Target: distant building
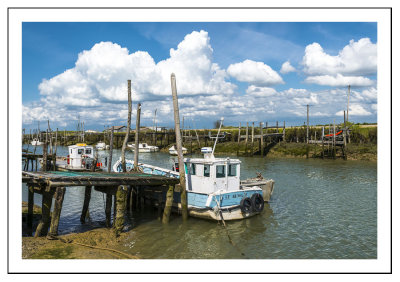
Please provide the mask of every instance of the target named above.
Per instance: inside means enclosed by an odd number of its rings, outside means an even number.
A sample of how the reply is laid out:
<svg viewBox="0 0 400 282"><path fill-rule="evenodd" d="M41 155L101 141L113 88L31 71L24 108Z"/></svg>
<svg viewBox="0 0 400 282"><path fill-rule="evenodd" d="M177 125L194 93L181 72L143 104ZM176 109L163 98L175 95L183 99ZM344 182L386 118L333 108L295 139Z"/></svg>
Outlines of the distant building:
<svg viewBox="0 0 400 282"><path fill-rule="evenodd" d="M114 132L126 132L126 128L128 127L125 126L114 126L107 128L107 131L111 131L112 129L113 128L114 128Z"/></svg>
<svg viewBox="0 0 400 282"><path fill-rule="evenodd" d="M93 133L100 133L98 131L92 130L86 130L85 133L90 133L88 134Z"/></svg>

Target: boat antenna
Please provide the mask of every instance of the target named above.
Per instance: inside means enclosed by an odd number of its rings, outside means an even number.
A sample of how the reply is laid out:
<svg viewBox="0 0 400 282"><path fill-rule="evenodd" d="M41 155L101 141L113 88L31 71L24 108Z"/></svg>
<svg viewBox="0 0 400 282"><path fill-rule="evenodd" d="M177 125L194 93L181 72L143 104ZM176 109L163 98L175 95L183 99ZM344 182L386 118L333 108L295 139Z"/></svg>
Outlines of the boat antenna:
<svg viewBox="0 0 400 282"><path fill-rule="evenodd" d="M213 155L214 153L214 149L215 151L216 144L218 140L218 135L219 137L220 130L222 126L224 118L222 117L221 116L221 120L219 128L216 139L214 145L212 152Z"/></svg>

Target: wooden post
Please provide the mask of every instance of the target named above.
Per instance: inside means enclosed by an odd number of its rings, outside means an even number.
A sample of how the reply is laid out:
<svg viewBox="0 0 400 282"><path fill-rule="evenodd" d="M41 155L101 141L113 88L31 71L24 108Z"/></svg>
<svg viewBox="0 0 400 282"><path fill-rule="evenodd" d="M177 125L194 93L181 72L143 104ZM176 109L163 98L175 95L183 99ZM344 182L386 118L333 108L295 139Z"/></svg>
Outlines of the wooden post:
<svg viewBox="0 0 400 282"><path fill-rule="evenodd" d="M171 84L173 101L174 113L175 126L176 142L178 156L179 168L180 181L181 191L181 199L182 217L185 222L188 218L187 203L186 187L185 176L185 172L183 159L182 146L182 142L180 129L180 125L179 110L177 93L176 82L175 74L171 73Z"/></svg>
<svg viewBox="0 0 400 282"><path fill-rule="evenodd" d="M129 184L129 186L127 186L127 194L126 205L126 209L127 211L131 211L131 205L132 207L131 202L132 188Z"/></svg>
<svg viewBox="0 0 400 282"><path fill-rule="evenodd" d="M343 135L344 147L346 147L347 143L346 145L347 139L346 141L347 135L347 131L346 118L346 114L344 110L344 122L343 131Z"/></svg>
<svg viewBox="0 0 400 282"><path fill-rule="evenodd" d="M307 134L306 138L307 142L308 145L309 141L309 105L307 105L307 131L306 135Z"/></svg>
<svg viewBox="0 0 400 282"><path fill-rule="evenodd" d="M264 123L260 122L260 139L261 137L260 144L260 154L262 158L264 154L264 147L263 132L263 124Z"/></svg>
<svg viewBox="0 0 400 282"><path fill-rule="evenodd" d="M137 105L136 125L135 142L134 161L134 171L138 171L138 167L139 149L139 143L140 125L140 121L141 105L139 102Z"/></svg>
<svg viewBox="0 0 400 282"><path fill-rule="evenodd" d="M286 137L285 134L286 136L285 128L286 130L285 126L285 122L284 120L283 127L283 141L286 141Z"/></svg>
<svg viewBox="0 0 400 282"><path fill-rule="evenodd" d="M80 220L80 221L82 224L85 223L85 218L87 217L89 210L89 206L91 195L92 187L90 186L86 186L85 188L84 201L81 215Z"/></svg>
<svg viewBox="0 0 400 282"><path fill-rule="evenodd" d="M238 135L238 139L237 152L237 156L239 155L240 145L241 131L241 121L239 124Z"/></svg>
<svg viewBox="0 0 400 282"><path fill-rule="evenodd" d="M28 233L31 237L32 234L33 228L33 215L34 197L34 188L32 185L28 185L28 205L27 224L27 229Z"/></svg>
<svg viewBox="0 0 400 282"><path fill-rule="evenodd" d="M335 121L334 119L333 130L333 149L334 159L336 159L336 130Z"/></svg>
<svg viewBox="0 0 400 282"><path fill-rule="evenodd" d="M122 147L121 157L122 167L123 172L126 172L126 165L125 154L127 143L129 138L131 123L132 102L131 97L131 80L128 80L128 113L127 128L125 136Z"/></svg>
<svg viewBox="0 0 400 282"><path fill-rule="evenodd" d="M322 157L324 160L324 125L321 130L321 134L322 146Z"/></svg>
<svg viewBox="0 0 400 282"><path fill-rule="evenodd" d="M46 132L46 139L44 143L43 141L43 164L41 170L43 171L47 171L47 153L48 149L47 144L47 130Z"/></svg>
<svg viewBox="0 0 400 282"><path fill-rule="evenodd" d="M251 144L252 142L251 146L252 144L251 149L251 156L255 155L254 154L254 122L252 122L252 130L251 135L252 133L251 138Z"/></svg>
<svg viewBox="0 0 400 282"><path fill-rule="evenodd" d="M114 126L112 126L110 130L111 130L110 135L111 133L110 142L109 158L108 163L108 173L112 172L111 171L112 161L113 143L114 131Z"/></svg>
<svg viewBox="0 0 400 282"><path fill-rule="evenodd" d="M54 208L52 214L50 228L49 235L53 236L57 236L58 234L59 218L60 220L61 211L65 193L66 189L65 187L57 187L54 196L55 201Z"/></svg>
<svg viewBox="0 0 400 282"><path fill-rule="evenodd" d="M106 206L105 208L106 220L105 224L107 228L110 228L111 226L111 217L112 199L112 195L108 193L106 195Z"/></svg>
<svg viewBox="0 0 400 282"><path fill-rule="evenodd" d="M50 213L52 202L52 193L50 192L46 192L43 188L42 201L42 217L38 225L35 233L35 237L43 236L47 235L48 229L50 222Z"/></svg>
<svg viewBox="0 0 400 282"><path fill-rule="evenodd" d="M174 186L172 185L170 185L168 190L166 194L166 201L164 210L163 214L162 223L164 224L168 223L173 202L173 198Z"/></svg>
<svg viewBox="0 0 400 282"><path fill-rule="evenodd" d="M116 214L114 228L115 235L118 237L122 231L123 230L124 222L124 216L126 208L127 187L126 185L119 185L116 194Z"/></svg>

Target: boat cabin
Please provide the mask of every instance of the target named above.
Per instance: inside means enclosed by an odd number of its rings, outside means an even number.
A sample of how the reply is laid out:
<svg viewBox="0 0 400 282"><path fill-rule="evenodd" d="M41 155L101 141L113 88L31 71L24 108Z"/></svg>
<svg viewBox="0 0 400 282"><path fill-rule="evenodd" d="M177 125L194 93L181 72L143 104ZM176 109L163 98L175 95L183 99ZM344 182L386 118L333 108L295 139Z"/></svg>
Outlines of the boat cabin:
<svg viewBox="0 0 400 282"><path fill-rule="evenodd" d="M225 191L232 191L240 189L240 165L241 161L237 159L223 158L214 158L211 148L202 148L202 152L204 153L204 158L184 158L186 183L187 190L199 193L211 193L222 190Z"/></svg>
<svg viewBox="0 0 400 282"><path fill-rule="evenodd" d="M94 151L93 146L88 146L84 143L79 143L75 145L68 146L68 166L74 168L84 168L88 163L89 165L89 159L91 162L94 158Z"/></svg>

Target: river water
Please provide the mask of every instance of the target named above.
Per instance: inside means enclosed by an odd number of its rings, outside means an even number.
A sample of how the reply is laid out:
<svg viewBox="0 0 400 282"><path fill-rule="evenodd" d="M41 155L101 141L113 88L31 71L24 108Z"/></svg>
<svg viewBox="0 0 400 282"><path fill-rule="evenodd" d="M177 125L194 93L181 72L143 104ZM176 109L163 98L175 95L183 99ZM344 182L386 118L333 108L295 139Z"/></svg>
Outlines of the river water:
<svg viewBox="0 0 400 282"><path fill-rule="evenodd" d="M227 228L234 245L230 243L223 227L216 222L189 217L185 224L179 215L172 215L169 225L163 225L157 218L157 211L150 209L134 213L128 218L129 223L126 228L128 239L120 244L121 250L145 258L166 258L239 259L243 258L262 259L364 259L377 258L377 166L375 162L305 159L285 159L252 157L238 157L242 162L241 169L242 179L256 176L256 172L260 172L265 178L271 178L275 180L274 192L270 202L266 204L262 213L251 218L227 223ZM60 220L59 234L87 231L96 227L103 227L105 218L104 209L105 198L102 193L93 190L89 209L91 222L82 225L79 220L83 202L84 189L80 187L69 187L66 193ZM140 154L139 161L171 169L174 158L165 153ZM67 155L67 147L58 147L57 155ZM113 161L120 157L121 150L114 150ZM41 206L41 196L35 193L35 203ZM27 201L27 187L23 185L23 200ZM133 160L133 152L128 152L126 157ZM100 157L108 155L108 151L99 152ZM37 148L37 153L41 153L41 148Z"/></svg>

